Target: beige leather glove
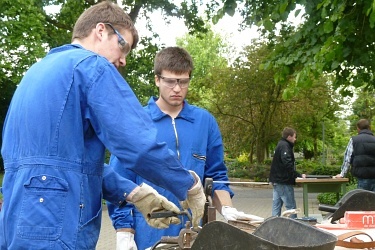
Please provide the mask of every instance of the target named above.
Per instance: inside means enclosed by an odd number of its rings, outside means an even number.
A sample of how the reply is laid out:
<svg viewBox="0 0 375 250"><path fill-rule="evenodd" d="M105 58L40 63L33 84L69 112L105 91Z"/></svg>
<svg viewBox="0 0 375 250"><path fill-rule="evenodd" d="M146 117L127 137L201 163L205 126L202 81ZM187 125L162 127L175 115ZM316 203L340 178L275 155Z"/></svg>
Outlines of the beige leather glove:
<svg viewBox="0 0 375 250"><path fill-rule="evenodd" d="M195 179L196 180L196 184L188 191L188 195L187 200L181 202L182 207L185 209L190 208L192 215L192 225L194 228L198 228L200 221L203 216L206 199L202 184L198 175L193 171L189 171Z"/></svg>
<svg viewBox="0 0 375 250"><path fill-rule="evenodd" d="M244 212L240 211L239 212L236 208L228 206L223 206L222 209L221 213L225 219L226 220L239 220L256 221L263 222L264 220L264 218L255 215L249 214L245 214Z"/></svg>
<svg viewBox="0 0 375 250"><path fill-rule="evenodd" d="M137 248L136 244L134 240L134 234L130 232L117 232L116 235L116 250L137 250Z"/></svg>
<svg viewBox="0 0 375 250"><path fill-rule="evenodd" d="M156 228L168 228L170 224L179 224L181 220L177 217L155 218L151 219L149 215L153 212L168 211L172 211L176 213L180 213L179 208L173 203L169 201L163 196L160 195L157 191L147 184L143 183L138 191L132 196L131 201L142 214L149 225Z"/></svg>

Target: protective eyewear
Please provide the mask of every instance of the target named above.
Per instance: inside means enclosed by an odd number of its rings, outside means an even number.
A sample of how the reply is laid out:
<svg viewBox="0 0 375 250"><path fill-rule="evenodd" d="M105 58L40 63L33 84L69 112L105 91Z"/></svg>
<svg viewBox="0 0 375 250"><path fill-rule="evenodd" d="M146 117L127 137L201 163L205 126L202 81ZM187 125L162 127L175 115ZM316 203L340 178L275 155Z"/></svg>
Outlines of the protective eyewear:
<svg viewBox="0 0 375 250"><path fill-rule="evenodd" d="M121 35L112 25L113 24L107 23L103 23L108 26L111 27L114 32L118 37L118 43L121 50L125 55L125 56L129 54L131 50L130 44L124 39Z"/></svg>
<svg viewBox="0 0 375 250"><path fill-rule="evenodd" d="M190 78L171 78L165 77L161 75L157 75L158 77L162 79L162 81L163 85L167 87L172 89L173 88L178 84L182 89L188 87L190 82Z"/></svg>

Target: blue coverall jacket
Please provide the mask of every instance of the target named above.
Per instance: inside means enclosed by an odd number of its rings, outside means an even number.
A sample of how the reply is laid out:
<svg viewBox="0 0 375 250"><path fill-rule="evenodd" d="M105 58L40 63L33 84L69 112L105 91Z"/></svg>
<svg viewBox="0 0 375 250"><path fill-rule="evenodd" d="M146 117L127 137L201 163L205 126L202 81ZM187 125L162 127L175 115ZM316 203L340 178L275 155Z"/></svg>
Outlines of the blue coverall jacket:
<svg viewBox="0 0 375 250"><path fill-rule="evenodd" d="M122 204L128 195L136 186L133 182L121 177L109 167L104 165L105 147L120 160L119 167L123 165L163 187L170 190L181 200L186 198L187 191L194 183L193 177L183 167L165 143L156 142L157 132L151 120L138 101L132 90L113 65L105 58L85 49L78 45L69 44L50 51L47 56L30 68L23 78L14 95L4 124L3 133L2 155L5 167L2 190L4 202L0 214L0 249L12 249L16 250L29 249L65 249L95 249L100 229L102 209L102 197L117 205ZM165 173L175 176L173 180L167 177Z"/></svg>
<svg viewBox="0 0 375 250"><path fill-rule="evenodd" d="M228 181L227 173L227 169L224 163L222 138L218 125L215 119L210 113L203 109L195 106L189 105L187 101L184 101L183 108L179 115L174 119L161 111L155 102L157 98L151 97L145 109L150 116L158 130L157 136L159 140L166 141L170 149L174 151L179 157L182 164L187 169L195 171L199 175L203 184L205 178L213 178L214 181ZM140 213L133 205L129 204L122 208L118 208L111 204L108 204L108 210L115 228L135 228L135 239L138 249L141 250L154 245L163 236L177 236L182 228L184 228L187 217L181 217L182 223L178 225L172 225L167 229L156 229L149 226ZM134 181L139 184L143 182L153 186L158 192L180 207L178 199L173 194L166 190L150 183L142 177L124 169L116 157L111 157L110 165L120 174ZM214 183L213 190L227 190L232 197L234 195L227 184ZM173 182L177 177L173 173L167 172L161 172L164 170L158 170Z"/></svg>

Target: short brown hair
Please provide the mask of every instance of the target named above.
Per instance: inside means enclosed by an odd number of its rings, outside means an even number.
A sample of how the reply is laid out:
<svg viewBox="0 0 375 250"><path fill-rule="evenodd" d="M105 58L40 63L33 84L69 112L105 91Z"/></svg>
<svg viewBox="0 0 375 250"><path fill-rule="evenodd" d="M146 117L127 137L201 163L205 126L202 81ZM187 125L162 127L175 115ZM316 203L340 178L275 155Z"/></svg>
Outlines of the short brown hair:
<svg viewBox="0 0 375 250"><path fill-rule="evenodd" d="M289 137L287 136L294 136L292 135L296 134L296 132L293 128L287 127L285 127L282 132L282 138L286 139L287 138Z"/></svg>
<svg viewBox="0 0 375 250"><path fill-rule="evenodd" d="M104 1L92 6L83 12L78 19L75 24L73 31L72 40L77 39L81 39L87 37L96 26L99 23L111 23L115 28L120 30L123 29L128 30L132 33L133 39L132 50L136 47L139 39L138 34L133 22L128 14L126 14L122 8L116 4L112 2L108 1Z"/></svg>
<svg viewBox="0 0 375 250"><path fill-rule="evenodd" d="M179 74L184 73L189 73L190 77L194 67L192 58L188 52L184 49L180 47L168 47L161 50L156 56L154 60L154 71L155 75L160 75L164 69L171 72Z"/></svg>
<svg viewBox="0 0 375 250"><path fill-rule="evenodd" d="M356 125L359 130L368 129L370 129L370 124L369 120L365 119L360 119L357 123L357 125Z"/></svg>

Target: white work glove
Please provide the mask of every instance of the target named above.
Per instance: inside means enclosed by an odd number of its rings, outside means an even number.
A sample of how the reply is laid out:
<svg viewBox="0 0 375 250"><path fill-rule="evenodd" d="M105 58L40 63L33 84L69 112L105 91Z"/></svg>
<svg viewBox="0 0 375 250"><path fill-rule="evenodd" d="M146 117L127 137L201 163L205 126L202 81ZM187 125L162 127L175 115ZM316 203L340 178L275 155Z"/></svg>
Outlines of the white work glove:
<svg viewBox="0 0 375 250"><path fill-rule="evenodd" d="M133 196L130 202L132 202L136 207L142 214L149 225L156 228L168 228L170 224L179 224L181 220L177 217L155 218L150 218L150 214L153 212L170 211L174 212L178 214L180 211L178 207L173 203L169 201L163 196L162 196L154 189L150 186L145 183L143 183L140 188Z"/></svg>
<svg viewBox="0 0 375 250"><path fill-rule="evenodd" d="M245 214L244 212L237 211L237 209L229 206L223 206L222 209L221 213L224 217L226 221L231 220L240 220L255 221L260 222L264 221L264 218L254 215L249 214Z"/></svg>
<svg viewBox="0 0 375 250"><path fill-rule="evenodd" d="M117 232L116 235L116 250L137 250L137 248L136 244L134 240L134 234L130 232Z"/></svg>
<svg viewBox="0 0 375 250"><path fill-rule="evenodd" d="M192 224L193 228L198 228L200 221L203 216L206 199L202 184L198 175L193 171L189 171L195 179L196 183L188 192L188 196L186 200L181 202L182 207L185 209L190 208L192 215Z"/></svg>

